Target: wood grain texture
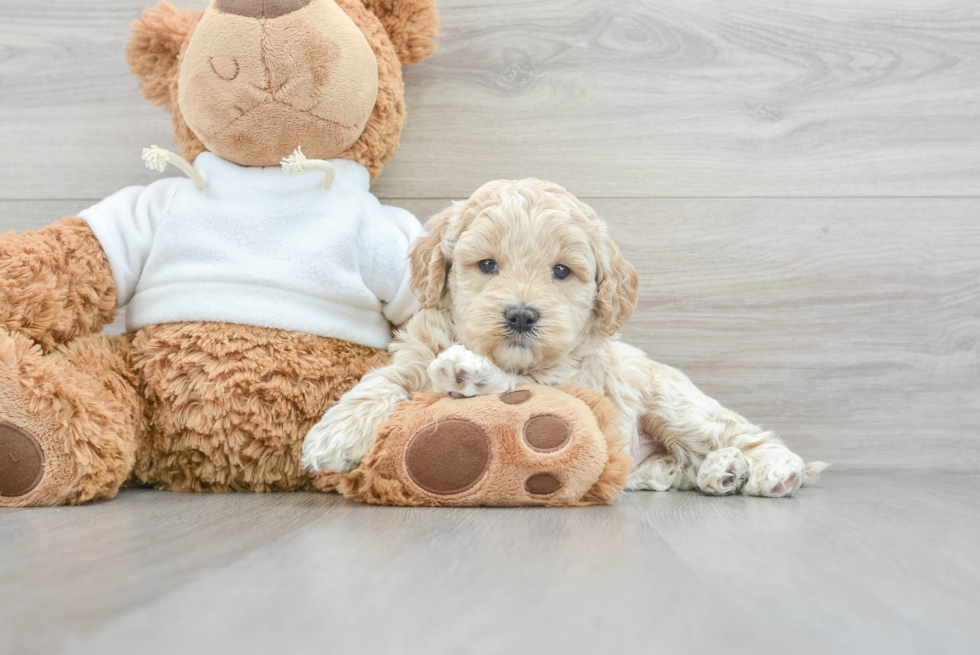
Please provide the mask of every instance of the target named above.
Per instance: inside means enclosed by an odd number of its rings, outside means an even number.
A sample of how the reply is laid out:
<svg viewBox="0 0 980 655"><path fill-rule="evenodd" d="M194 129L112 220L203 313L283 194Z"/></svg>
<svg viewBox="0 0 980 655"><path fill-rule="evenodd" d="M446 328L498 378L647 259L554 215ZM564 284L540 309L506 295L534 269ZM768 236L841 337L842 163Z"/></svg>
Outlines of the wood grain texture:
<svg viewBox="0 0 980 655"><path fill-rule="evenodd" d="M406 71L410 116L401 151L378 182L377 192L384 197L464 197L489 178L535 176L560 181L582 197L715 196L980 196L980 2L956 0L895 0L852 3L818 0L727 2L712 0L441 0L442 48L429 61ZM0 150L9 161L0 180L0 199L101 198L123 186L155 179L138 161L143 146L172 142L168 117L142 99L122 57L128 26L150 0L0 0ZM205 0L187 0L186 6L203 8Z"/></svg>
<svg viewBox="0 0 980 655"><path fill-rule="evenodd" d="M980 538L980 475L829 474L819 486L803 489L795 499L711 498L688 492L630 493L608 507L571 510L404 509L355 506L334 495L204 495L127 491L108 504L66 509L0 510L0 651L7 653L92 653L267 652L466 653L784 652L788 643L798 653L965 653L979 650L980 571L974 554Z"/></svg>
<svg viewBox="0 0 980 655"><path fill-rule="evenodd" d="M624 339L646 350L653 358L683 369L701 388L731 408L776 431L806 459L828 461L842 469L922 469L980 472L980 199L868 199L604 200L591 202L641 276L641 297L637 312L622 333ZM28 229L84 207L89 203L63 202L0 202L0 229ZM413 212L423 220L449 204L449 200L388 200ZM111 331L122 331L121 321Z"/></svg>

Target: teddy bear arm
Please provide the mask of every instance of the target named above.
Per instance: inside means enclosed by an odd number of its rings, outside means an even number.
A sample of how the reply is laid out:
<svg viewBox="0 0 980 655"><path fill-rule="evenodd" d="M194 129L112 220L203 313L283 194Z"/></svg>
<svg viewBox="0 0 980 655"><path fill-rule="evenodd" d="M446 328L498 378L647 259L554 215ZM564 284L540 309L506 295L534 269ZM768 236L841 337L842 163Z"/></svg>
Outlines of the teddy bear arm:
<svg viewBox="0 0 980 655"><path fill-rule="evenodd" d="M49 352L59 345L80 337L96 334L113 321L116 315L117 287L107 258L96 236L84 221L76 217L68 217L42 229L21 234L9 233L0 235L0 325L4 329L22 334L40 345L45 352Z"/></svg>

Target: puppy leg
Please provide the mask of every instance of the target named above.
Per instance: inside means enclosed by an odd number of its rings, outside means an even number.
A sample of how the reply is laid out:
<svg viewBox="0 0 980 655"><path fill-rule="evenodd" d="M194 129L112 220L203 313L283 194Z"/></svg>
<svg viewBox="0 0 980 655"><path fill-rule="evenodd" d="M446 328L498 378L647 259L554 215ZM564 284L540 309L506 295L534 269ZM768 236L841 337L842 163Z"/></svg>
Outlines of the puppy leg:
<svg viewBox="0 0 980 655"><path fill-rule="evenodd" d="M428 371L433 391L450 395L457 398L501 394L512 391L521 380L516 376L505 373L489 359L473 352L461 345L454 345L441 353L429 366Z"/></svg>
<svg viewBox="0 0 980 655"><path fill-rule="evenodd" d="M775 497L789 496L796 492L806 479L806 468L802 459L791 451L771 432L763 430L704 394L683 374L667 367L660 367L655 377L655 392L647 409L662 420L664 435L689 453L692 460L699 461L697 481L699 489L715 496L741 492L747 495Z"/></svg>
<svg viewBox="0 0 980 655"><path fill-rule="evenodd" d="M696 468L695 482L698 488L714 496L741 492L747 495L778 497L793 495L804 482L814 482L825 465L815 462L808 467L771 432L763 430L704 394L685 376L675 369L648 361L640 362L635 349L623 350L618 360L623 364L624 377L646 389L641 402L648 432L658 435L665 448L675 459L674 466L689 460ZM687 476L667 477L663 480L670 479L672 488L678 488ZM672 470L669 463L660 464L650 463L650 469Z"/></svg>
<svg viewBox="0 0 980 655"><path fill-rule="evenodd" d="M411 398L411 394L382 374L376 372L366 377L327 411L323 417L308 433L304 440L302 463L306 468L315 472L329 471L340 472L355 469L372 444L376 428L390 416L401 402Z"/></svg>
<svg viewBox="0 0 980 655"><path fill-rule="evenodd" d="M339 472L356 468L372 443L377 427L387 419L402 401L410 399L413 392L427 390L429 383L426 367L436 358L437 353L452 345L452 341L449 318L441 312L433 310L421 310L400 331L392 345L392 357L389 365L365 375L358 384L340 399L308 433L303 444L303 465L314 472L330 471Z"/></svg>

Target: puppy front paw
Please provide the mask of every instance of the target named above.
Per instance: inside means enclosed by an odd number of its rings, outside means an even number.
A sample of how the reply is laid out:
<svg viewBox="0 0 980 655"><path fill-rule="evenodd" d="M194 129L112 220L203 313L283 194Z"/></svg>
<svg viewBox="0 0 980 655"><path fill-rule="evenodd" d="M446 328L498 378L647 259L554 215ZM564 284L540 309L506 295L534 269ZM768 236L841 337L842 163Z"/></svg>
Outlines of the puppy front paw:
<svg viewBox="0 0 980 655"><path fill-rule="evenodd" d="M457 398L506 393L513 390L515 385L509 377L487 358L477 354L460 345L455 345L442 352L428 368L428 372L433 390Z"/></svg>

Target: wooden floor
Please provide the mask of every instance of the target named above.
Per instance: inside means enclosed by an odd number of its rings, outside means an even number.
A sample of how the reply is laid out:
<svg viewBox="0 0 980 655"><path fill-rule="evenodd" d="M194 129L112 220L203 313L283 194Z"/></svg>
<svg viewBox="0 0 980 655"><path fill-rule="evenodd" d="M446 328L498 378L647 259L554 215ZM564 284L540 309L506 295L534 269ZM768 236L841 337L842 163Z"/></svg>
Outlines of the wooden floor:
<svg viewBox="0 0 980 655"><path fill-rule="evenodd" d="M834 473L792 501L704 498L695 494L631 494L610 508L576 511L410 511L354 507L330 495L204 497L128 492L112 503L73 509L0 512L0 652L181 652L185 647L288 653L357 647L368 652L678 652L977 652L980 648L980 527L980 2L972 0L540 0L440 0L444 34L438 54L405 72L410 117L399 152L373 189L379 197L425 218L492 178L534 176L562 183L596 208L641 274L641 305L622 335L660 360L679 367L719 400L779 433L804 457L834 462ZM138 161L142 147L173 141L167 115L141 98L122 54L129 23L153 0L0 0L0 231L33 229L80 210L123 187L158 179Z"/></svg>
<svg viewBox="0 0 980 655"><path fill-rule="evenodd" d="M72 509L0 510L1 651L5 653L316 653L741 653L980 653L980 562L980 474L828 473L825 482L790 499L710 498L691 492L633 492L607 507L565 510L397 509L357 506L331 494L205 496L129 490L112 502Z"/></svg>

